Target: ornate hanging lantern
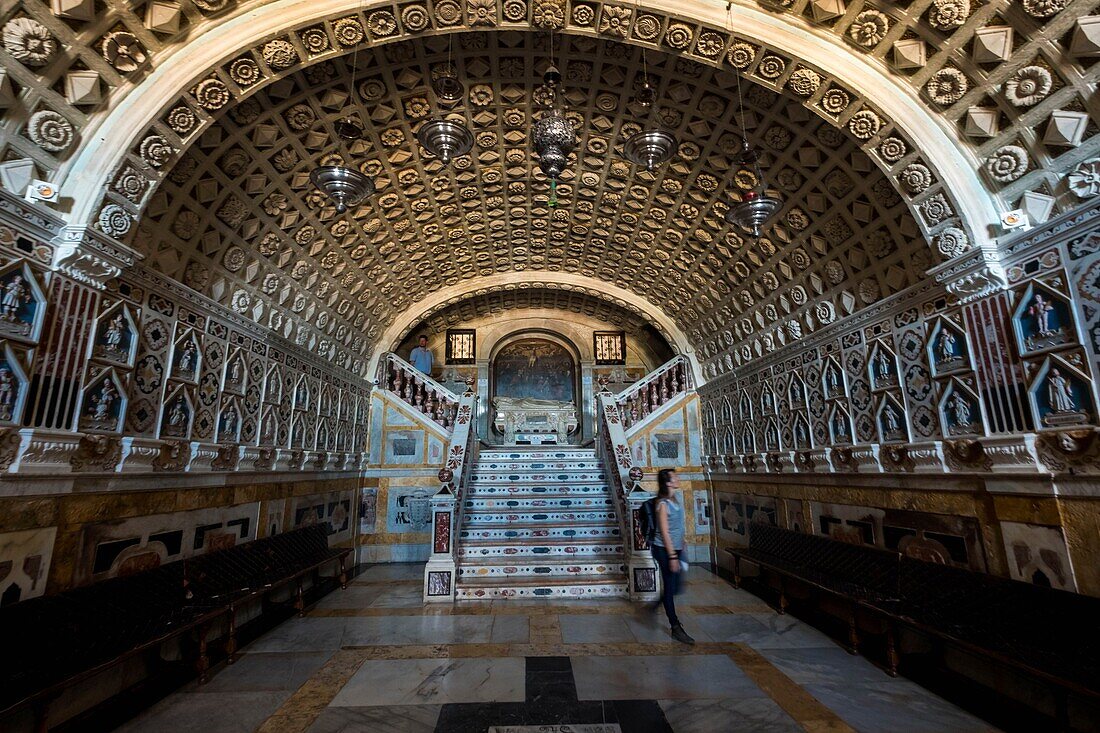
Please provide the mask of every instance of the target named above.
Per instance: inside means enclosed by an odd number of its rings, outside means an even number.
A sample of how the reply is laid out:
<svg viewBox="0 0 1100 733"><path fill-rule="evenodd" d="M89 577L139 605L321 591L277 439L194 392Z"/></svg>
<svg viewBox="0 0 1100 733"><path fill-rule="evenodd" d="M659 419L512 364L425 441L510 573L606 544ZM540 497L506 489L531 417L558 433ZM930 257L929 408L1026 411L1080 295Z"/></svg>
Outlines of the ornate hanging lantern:
<svg viewBox="0 0 1100 733"><path fill-rule="evenodd" d="M461 100L465 92L465 88L460 79L454 66L449 61L446 65L432 71L432 87L438 99L442 102L449 104L453 104ZM450 55L450 44L448 53Z"/></svg>
<svg viewBox="0 0 1100 733"><path fill-rule="evenodd" d="M759 166L759 155L743 137L740 155L736 161L746 168L751 168L756 182L754 188L742 194L740 202L733 204L725 214L725 220L736 225L756 239L763 234L763 228L782 206L782 201L768 191Z"/></svg>
<svg viewBox="0 0 1100 733"><path fill-rule="evenodd" d="M346 141L353 141L361 139L363 135L363 129L359 121L350 116L335 122L333 126L337 136Z"/></svg>
<svg viewBox="0 0 1100 733"><path fill-rule="evenodd" d="M572 123L563 115L556 87L562 78L556 67L550 66L543 78L551 95L549 107L535 124L532 133L533 148L539 157L539 167L550 180L551 184L550 206L554 207L557 203L556 189L558 180L566 165L568 157L578 143Z"/></svg>
<svg viewBox="0 0 1100 733"><path fill-rule="evenodd" d="M371 178L356 170L340 166L321 166L310 172L310 179L313 184L334 202L336 213L343 214L350 207L358 204L375 191L375 183Z"/></svg>
<svg viewBox="0 0 1100 733"><path fill-rule="evenodd" d="M672 158L679 144L672 133L659 127L641 130L633 135L624 143L623 154L626 159L635 164L643 166L646 170L652 172L659 166ZM654 106L657 96L646 75L642 86L635 98L635 102L644 110L648 111ZM645 57L645 51L643 47L643 65Z"/></svg>
<svg viewBox="0 0 1100 733"><path fill-rule="evenodd" d="M417 133L417 138L424 149L431 154L441 159L444 165L448 165L453 158L466 154L471 150L473 143L473 136L467 128L458 122L450 119L433 119L424 123Z"/></svg>

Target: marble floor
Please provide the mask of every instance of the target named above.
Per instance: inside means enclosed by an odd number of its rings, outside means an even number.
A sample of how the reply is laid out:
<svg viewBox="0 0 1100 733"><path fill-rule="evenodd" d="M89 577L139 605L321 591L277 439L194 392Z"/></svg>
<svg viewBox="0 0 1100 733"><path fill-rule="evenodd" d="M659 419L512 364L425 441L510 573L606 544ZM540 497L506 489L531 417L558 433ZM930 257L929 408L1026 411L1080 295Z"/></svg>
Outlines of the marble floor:
<svg viewBox="0 0 1100 733"><path fill-rule="evenodd" d="M863 658L851 656L824 635L793 618L776 614L761 600L696 567L678 603L683 624L699 643L689 648L671 640L663 615L651 615L625 601L507 601L428 605L421 602L422 565L372 565L345 590L332 591L302 618L290 619L245 648L236 664L219 669L206 686L190 685L163 699L119 729L125 733L251 733L668 733L830 732L968 733L994 728L906 679L892 679Z"/></svg>

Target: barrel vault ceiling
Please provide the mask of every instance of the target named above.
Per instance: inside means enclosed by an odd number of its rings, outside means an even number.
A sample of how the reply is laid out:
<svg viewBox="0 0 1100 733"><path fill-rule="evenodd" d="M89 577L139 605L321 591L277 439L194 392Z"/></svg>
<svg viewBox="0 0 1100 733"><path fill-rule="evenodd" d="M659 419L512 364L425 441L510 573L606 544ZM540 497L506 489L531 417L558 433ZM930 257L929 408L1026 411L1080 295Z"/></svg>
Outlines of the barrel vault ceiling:
<svg viewBox="0 0 1100 733"><path fill-rule="evenodd" d="M721 218L731 194L753 183L732 161L741 140L733 74L667 54L648 52L646 62L661 101L652 116L632 102L642 77L642 50L609 40L566 36L555 50L564 78L569 114L581 138L553 207L529 140L548 52L546 34L503 31L458 35L449 52L446 36L405 42L319 63L288 76L225 111L172 167L151 197L133 240L150 265L313 349L341 347L364 356L394 317L439 288L497 273L551 270L597 278L634 292L661 308L713 356L744 343L757 354L915 283L935 260L905 202L851 136L815 116L795 99L746 82L743 89L749 135L764 152L765 175L786 199L777 223L760 242L748 242ZM358 167L376 179L379 193L341 218L307 179L312 167L335 163ZM421 150L413 135L424 120L440 111L461 116L475 135L474 151L447 168ZM659 123L675 131L681 144L674 159L652 175L630 164L620 156L622 140L641 125ZM430 89L431 75L450 57L468 87L463 101L443 110ZM332 124L351 113L364 122L367 138L349 146L334 134ZM349 85L353 59L358 68L355 86Z"/></svg>

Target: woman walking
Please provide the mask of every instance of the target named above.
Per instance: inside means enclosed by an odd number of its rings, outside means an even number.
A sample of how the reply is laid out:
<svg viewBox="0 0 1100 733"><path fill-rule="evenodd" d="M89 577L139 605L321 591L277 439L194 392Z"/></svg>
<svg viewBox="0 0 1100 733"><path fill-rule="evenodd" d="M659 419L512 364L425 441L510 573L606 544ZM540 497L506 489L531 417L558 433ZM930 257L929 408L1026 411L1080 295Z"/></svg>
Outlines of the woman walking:
<svg viewBox="0 0 1100 733"><path fill-rule="evenodd" d="M679 479L675 469L663 469L658 472L657 517L657 528L652 545L652 554L659 567L662 580L663 593L660 601L663 605L670 624L673 638L685 644L695 644L694 639L685 632L677 617L674 598L679 591L682 575L680 557L685 545L685 532L684 509L679 492Z"/></svg>

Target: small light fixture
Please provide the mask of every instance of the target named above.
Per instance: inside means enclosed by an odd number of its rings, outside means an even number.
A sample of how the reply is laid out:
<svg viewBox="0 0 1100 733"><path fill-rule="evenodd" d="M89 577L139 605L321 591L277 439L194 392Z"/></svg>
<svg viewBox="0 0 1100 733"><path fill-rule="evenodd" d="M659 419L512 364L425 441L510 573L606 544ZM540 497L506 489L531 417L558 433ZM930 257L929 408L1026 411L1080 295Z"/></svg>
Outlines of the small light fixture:
<svg viewBox="0 0 1100 733"><path fill-rule="evenodd" d="M471 150L473 143L473 137L470 131L464 126L456 121L449 119L442 118L426 121L417 132L417 138L425 150L431 154L441 159L444 165L448 165L453 158L466 154Z"/></svg>
<svg viewBox="0 0 1100 733"><path fill-rule="evenodd" d="M623 156L632 163L643 166L647 171L652 172L659 166L671 159L678 147L678 141L672 133L658 126L653 128L643 129L628 138L623 146ZM635 97L635 102L647 112L652 109L657 100L657 93L649 83L645 50L643 46L642 52L643 68L643 85Z"/></svg>
<svg viewBox="0 0 1100 733"><path fill-rule="evenodd" d="M346 141L353 141L362 139L363 135L363 128L357 120L350 116L336 121L333 126L338 137Z"/></svg>
<svg viewBox="0 0 1100 733"><path fill-rule="evenodd" d="M782 205L782 201L768 191L759 166L759 154L750 145L743 137L740 153L735 161L745 168L751 168L756 182L755 187L741 194L741 200L731 206L724 216L727 221L737 226L755 238L762 236L764 226L778 211Z"/></svg>
<svg viewBox="0 0 1100 733"><path fill-rule="evenodd" d="M373 179L356 170L340 166L321 166L310 172L310 179L313 184L334 202L336 213L341 214L347 211L349 207L357 205L374 192L376 188Z"/></svg>

